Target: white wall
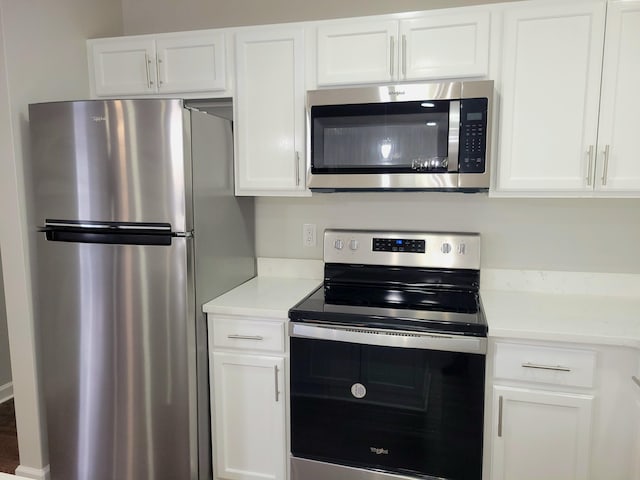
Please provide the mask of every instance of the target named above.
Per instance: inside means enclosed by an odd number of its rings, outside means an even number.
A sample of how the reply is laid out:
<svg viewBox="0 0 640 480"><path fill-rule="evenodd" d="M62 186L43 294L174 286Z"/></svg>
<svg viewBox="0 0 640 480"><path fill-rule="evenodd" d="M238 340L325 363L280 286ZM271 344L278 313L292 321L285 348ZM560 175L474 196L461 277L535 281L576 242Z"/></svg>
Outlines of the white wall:
<svg viewBox="0 0 640 480"><path fill-rule="evenodd" d="M423 10L481 4L494 3L500 0L315 0L180 0L122 0L125 34L155 33L232 26L264 24L370 15Z"/></svg>
<svg viewBox="0 0 640 480"><path fill-rule="evenodd" d="M89 96L85 40L92 37L117 35L122 32L121 4L110 0L0 0L0 133L0 245L6 297L6 304L21 465L18 469L22 475L40 479L48 463L44 433L41 403L37 380L37 352L33 326L28 239L33 232L33 226L27 227L23 166L23 155L28 155L28 131L27 104L35 102L80 98Z"/></svg>
<svg viewBox="0 0 640 480"><path fill-rule="evenodd" d="M304 199L258 198L256 205L257 254L264 257L322 258L321 232L326 228L357 228L479 232L482 236L482 267L548 270L640 273L640 256L637 249L640 244L640 199L506 199L491 198L483 194L423 193L340 193L336 194L318 194ZM319 244L314 248L302 246L302 223L317 224Z"/></svg>

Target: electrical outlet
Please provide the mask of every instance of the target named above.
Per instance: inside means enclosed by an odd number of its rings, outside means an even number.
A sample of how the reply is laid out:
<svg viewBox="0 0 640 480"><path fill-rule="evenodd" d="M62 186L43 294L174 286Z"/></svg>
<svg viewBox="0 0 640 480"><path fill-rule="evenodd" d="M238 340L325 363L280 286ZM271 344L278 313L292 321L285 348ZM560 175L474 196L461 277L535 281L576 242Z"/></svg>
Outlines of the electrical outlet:
<svg viewBox="0 0 640 480"><path fill-rule="evenodd" d="M303 224L303 246L308 247L312 247L316 246L316 224Z"/></svg>

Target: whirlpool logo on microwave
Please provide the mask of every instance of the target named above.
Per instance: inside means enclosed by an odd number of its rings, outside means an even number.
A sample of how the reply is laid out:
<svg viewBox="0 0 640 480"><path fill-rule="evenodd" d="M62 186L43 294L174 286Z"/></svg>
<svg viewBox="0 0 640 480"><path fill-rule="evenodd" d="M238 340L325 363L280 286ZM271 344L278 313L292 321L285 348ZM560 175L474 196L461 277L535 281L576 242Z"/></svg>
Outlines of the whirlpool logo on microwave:
<svg viewBox="0 0 640 480"><path fill-rule="evenodd" d="M371 453L375 453L377 455L387 455L389 454L389 450L387 449L375 447L371 446L373 447L370 447L370 451Z"/></svg>

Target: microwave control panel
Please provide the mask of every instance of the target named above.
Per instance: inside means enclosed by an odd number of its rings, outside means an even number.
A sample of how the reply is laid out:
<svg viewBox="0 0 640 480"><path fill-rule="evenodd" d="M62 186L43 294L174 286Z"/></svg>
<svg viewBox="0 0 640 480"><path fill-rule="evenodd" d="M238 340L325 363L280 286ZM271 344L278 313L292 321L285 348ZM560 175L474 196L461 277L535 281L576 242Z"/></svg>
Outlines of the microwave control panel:
<svg viewBox="0 0 640 480"><path fill-rule="evenodd" d="M461 104L460 139L459 150L459 173L484 173L486 162L487 126L487 114L488 100L485 98L477 98L475 99L462 99Z"/></svg>

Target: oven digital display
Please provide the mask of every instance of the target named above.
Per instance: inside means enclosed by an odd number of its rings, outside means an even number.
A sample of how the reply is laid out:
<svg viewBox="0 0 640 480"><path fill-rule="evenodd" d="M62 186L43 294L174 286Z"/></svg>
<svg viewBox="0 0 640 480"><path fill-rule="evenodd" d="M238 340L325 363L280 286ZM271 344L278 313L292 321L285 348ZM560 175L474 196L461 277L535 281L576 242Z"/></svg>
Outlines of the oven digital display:
<svg viewBox="0 0 640 480"><path fill-rule="evenodd" d="M421 253L425 253L426 244L425 240L405 239L381 238L373 238L372 250L380 252L400 252Z"/></svg>

